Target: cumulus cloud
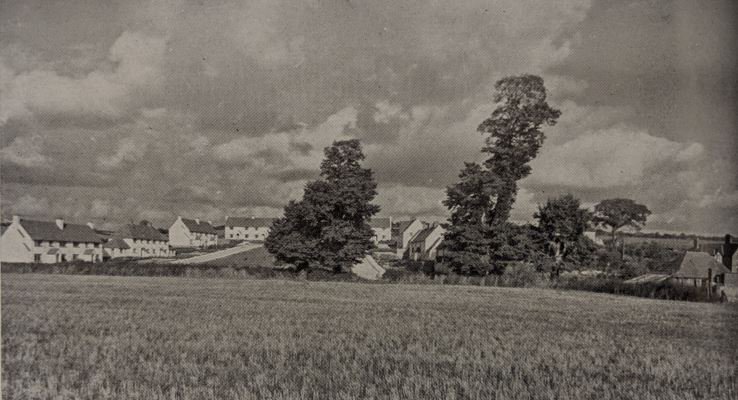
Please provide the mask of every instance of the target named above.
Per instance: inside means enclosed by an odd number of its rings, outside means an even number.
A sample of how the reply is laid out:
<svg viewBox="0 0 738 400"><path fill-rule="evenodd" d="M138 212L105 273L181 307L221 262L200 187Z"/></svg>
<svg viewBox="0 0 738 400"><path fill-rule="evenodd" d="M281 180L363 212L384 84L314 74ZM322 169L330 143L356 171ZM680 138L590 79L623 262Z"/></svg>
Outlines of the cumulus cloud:
<svg viewBox="0 0 738 400"><path fill-rule="evenodd" d="M4 148L0 149L0 160L18 165L24 167L43 167L48 166L49 159L42 154L42 147L43 138L37 135L29 137L16 137L10 145Z"/></svg>
<svg viewBox="0 0 738 400"><path fill-rule="evenodd" d="M109 65L105 64L81 77L66 76L49 69L37 69L17 73L10 69L5 60L0 59L0 84L3 94L0 98L0 124L5 124L11 117L26 117L37 113L40 118L59 115L104 117L113 118L120 117L131 100L132 92L139 88L146 88L160 83L162 63L165 49L165 40L160 37L152 37L139 33L125 31L115 42L110 49L108 59Z"/></svg>
<svg viewBox="0 0 738 400"><path fill-rule="evenodd" d="M684 162L694 160L702 155L703 147L697 143L682 143L663 138L652 136L645 132L622 127L614 128L585 134L558 146L543 148L539 157L532 162L533 174L530 179L533 183L589 188L604 188L616 186L638 185L649 171L672 167L672 162Z"/></svg>

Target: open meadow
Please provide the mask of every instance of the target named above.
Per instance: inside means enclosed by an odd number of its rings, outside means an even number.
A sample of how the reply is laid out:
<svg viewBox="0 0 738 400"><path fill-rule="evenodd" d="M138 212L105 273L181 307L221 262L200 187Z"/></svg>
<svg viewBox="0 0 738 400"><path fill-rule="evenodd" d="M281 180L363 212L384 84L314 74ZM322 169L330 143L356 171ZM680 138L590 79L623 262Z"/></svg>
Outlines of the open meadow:
<svg viewBox="0 0 738 400"><path fill-rule="evenodd" d="M738 399L736 376L738 311L735 306L652 300L573 291L430 285L393 285L298 281L6 274L2 274L2 394L4 399L103 398L160 399L344 399L367 398L420 399Z"/></svg>

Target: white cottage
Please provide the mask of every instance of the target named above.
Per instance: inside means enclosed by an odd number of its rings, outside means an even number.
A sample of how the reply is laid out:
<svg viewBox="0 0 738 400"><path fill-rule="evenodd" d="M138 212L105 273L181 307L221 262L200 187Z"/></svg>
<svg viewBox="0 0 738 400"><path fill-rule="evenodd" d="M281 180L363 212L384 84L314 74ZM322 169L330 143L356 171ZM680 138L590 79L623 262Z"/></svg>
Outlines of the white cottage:
<svg viewBox="0 0 738 400"><path fill-rule="evenodd" d="M435 260L437 255L438 248L442 242L445 229L439 225L435 225L424 229L419 232L411 239L409 244L408 255L410 259L415 261L426 260Z"/></svg>
<svg viewBox="0 0 738 400"><path fill-rule="evenodd" d="M426 225L422 222L416 219L408 221L400 221L393 224L391 232L391 238L394 242L398 257L402 257L406 256L410 240L420 231L424 229Z"/></svg>
<svg viewBox="0 0 738 400"><path fill-rule="evenodd" d="M373 218L369 220L369 224L372 229L374 233L372 238L375 244L391 241L392 237L392 221L391 217L386 217L382 218Z"/></svg>
<svg viewBox="0 0 738 400"><path fill-rule="evenodd" d="M95 231L91 225L71 224L59 219L53 221L41 221L22 219L17 216L13 216L12 222L5 230L0 237L0 262L43 263L53 263L78 260L92 262L101 261L103 256L102 239Z"/></svg>
<svg viewBox="0 0 738 400"><path fill-rule="evenodd" d="M168 233L170 246L175 247L190 247L203 248L213 246L217 244L218 234L210 221L202 221L199 219L188 219L178 216L176 220L169 229Z"/></svg>
<svg viewBox="0 0 738 400"><path fill-rule="evenodd" d="M247 241L264 241L268 235L275 218L243 217L226 217L226 221L224 229L224 236L226 240Z"/></svg>

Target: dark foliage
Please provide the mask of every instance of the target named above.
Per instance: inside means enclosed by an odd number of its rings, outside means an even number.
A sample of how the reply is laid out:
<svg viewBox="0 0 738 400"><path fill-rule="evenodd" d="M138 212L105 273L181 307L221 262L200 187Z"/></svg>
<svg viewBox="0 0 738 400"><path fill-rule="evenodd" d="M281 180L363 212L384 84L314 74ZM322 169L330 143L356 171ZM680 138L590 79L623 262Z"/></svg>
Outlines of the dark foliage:
<svg viewBox="0 0 738 400"><path fill-rule="evenodd" d="M321 179L307 184L301 201L292 201L285 207L284 216L273 223L270 233L265 242L265 247L281 262L291 264L300 269L326 269L338 272L362 259L373 246L372 239L373 233L367 221L379 211L379 207L371 203L377 193L372 171L361 167L360 163L364 158L359 140L335 141L332 146L325 149L325 158L321 165Z"/></svg>

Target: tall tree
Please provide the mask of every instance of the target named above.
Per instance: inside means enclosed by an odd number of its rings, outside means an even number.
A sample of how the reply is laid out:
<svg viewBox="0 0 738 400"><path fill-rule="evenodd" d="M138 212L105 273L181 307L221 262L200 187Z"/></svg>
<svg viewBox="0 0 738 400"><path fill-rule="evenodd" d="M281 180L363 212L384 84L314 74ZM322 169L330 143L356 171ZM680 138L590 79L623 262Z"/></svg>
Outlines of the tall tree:
<svg viewBox="0 0 738 400"><path fill-rule="evenodd" d="M283 217L275 221L264 245L279 261L295 265L299 269L327 269L337 272L360 261L373 246L372 237L373 233L367 221L379 211L379 207L371 203L377 193L372 171L361 166L364 157L359 140L336 141L324 151L325 157L321 164L321 179L307 184L301 201L291 201L285 208Z"/></svg>
<svg viewBox="0 0 738 400"><path fill-rule="evenodd" d="M534 218L538 220L538 227L543 236L548 243L551 254L559 261L566 257L583 235L590 223L592 216L588 210L581 207L580 201L570 194L565 195L554 199L550 199L543 205L538 207L538 211L534 214Z"/></svg>
<svg viewBox="0 0 738 400"><path fill-rule="evenodd" d="M515 229L510 229L506 224L517 193L517 181L529 175L531 170L528 164L537 154L544 139L542 125L554 125L561 112L550 107L546 100L546 90L542 79L531 74L504 78L496 82L494 99L498 106L490 116L479 125L478 132L488 134L482 152L490 156L481 164L467 163L459 176L459 182L446 188L447 198L443 203L451 212L444 240L444 254L452 269L470 272L492 269L495 259L503 253L511 253L497 248L515 241L514 236L518 236Z"/></svg>
<svg viewBox="0 0 738 400"><path fill-rule="evenodd" d="M495 85L496 92L494 99L498 106L491 115L479 125L478 131L483 134L488 134L482 151L490 156L484 164L501 182L501 186L498 190L495 205L490 219L492 224L506 222L517 194L517 181L529 175L531 170L528 163L536 157L545 137L541 127L545 125L554 125L560 115L560 111L549 106L543 79L532 74L502 78Z"/></svg>
<svg viewBox="0 0 738 400"><path fill-rule="evenodd" d="M615 243L616 236L616 232L623 227L628 226L638 230L642 228L651 212L645 205L639 204L630 199L618 198L608 199L602 201L595 206L594 213L593 222L600 226L610 229L611 233L612 243Z"/></svg>

